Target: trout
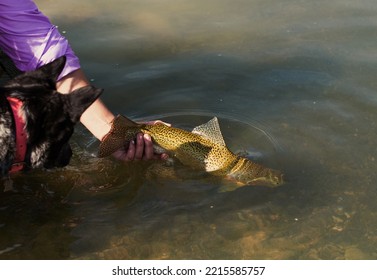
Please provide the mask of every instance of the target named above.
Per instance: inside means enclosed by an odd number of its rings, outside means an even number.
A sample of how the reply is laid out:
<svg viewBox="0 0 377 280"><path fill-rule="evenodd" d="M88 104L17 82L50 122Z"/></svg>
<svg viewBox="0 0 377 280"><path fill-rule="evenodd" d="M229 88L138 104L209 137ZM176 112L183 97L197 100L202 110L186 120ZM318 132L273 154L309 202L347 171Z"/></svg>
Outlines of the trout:
<svg viewBox="0 0 377 280"><path fill-rule="evenodd" d="M183 164L198 170L204 171L215 176L224 176L234 180L241 186L248 185L255 185L275 187L280 185L284 182L283 175L280 171L265 167L248 159L234 154L227 148L223 138L217 118L215 117L208 122L194 128L192 132L158 123L153 125L136 123L120 115L114 119L110 132L105 136L100 145L98 156L105 157L110 155L122 147L128 142L135 138L138 133L149 134L156 148L161 148L169 154L176 158Z"/></svg>

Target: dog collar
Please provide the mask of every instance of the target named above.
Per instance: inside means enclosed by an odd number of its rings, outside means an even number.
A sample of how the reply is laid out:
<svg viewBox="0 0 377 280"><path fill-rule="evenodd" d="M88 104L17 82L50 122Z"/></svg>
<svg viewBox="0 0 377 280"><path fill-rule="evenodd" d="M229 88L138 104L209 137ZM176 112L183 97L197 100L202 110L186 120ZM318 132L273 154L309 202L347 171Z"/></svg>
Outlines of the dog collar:
<svg viewBox="0 0 377 280"><path fill-rule="evenodd" d="M9 172L14 172L21 171L25 166L25 159L27 147L27 136L25 131L25 127L26 123L22 115L22 111L21 109L22 105L22 101L16 98L12 97L6 97L12 109L15 122L16 138L16 146L15 155L13 163Z"/></svg>

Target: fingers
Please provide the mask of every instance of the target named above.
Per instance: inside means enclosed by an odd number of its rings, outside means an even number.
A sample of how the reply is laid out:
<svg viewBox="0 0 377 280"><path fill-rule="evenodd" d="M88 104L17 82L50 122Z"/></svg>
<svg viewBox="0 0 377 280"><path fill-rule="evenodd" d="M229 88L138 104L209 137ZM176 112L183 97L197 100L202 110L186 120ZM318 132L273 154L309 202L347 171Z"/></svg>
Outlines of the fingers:
<svg viewBox="0 0 377 280"><path fill-rule="evenodd" d="M165 160L170 157L166 153L158 154L154 153L153 142L150 136L151 135L139 133L136 137L136 141L134 140L129 143L128 149L124 150L119 150L112 155L117 158L125 161L140 160L145 160L160 159Z"/></svg>
<svg viewBox="0 0 377 280"><path fill-rule="evenodd" d="M150 135L146 134L144 134L144 148L145 146L144 154L144 158L145 160L149 160L154 158L154 152L152 139L151 139Z"/></svg>
<svg viewBox="0 0 377 280"><path fill-rule="evenodd" d="M140 160L145 160L160 159L165 160L169 158L169 155L165 153L160 154L154 153L153 142L150 135L141 133L138 133L135 140L130 141L129 145L117 151L112 155L119 160L127 161ZM163 124L168 126L172 125L158 120L156 121L145 122L148 124Z"/></svg>
<svg viewBox="0 0 377 280"><path fill-rule="evenodd" d="M167 160L169 157L169 155L165 153L159 154L155 153L154 151L153 142L149 134L144 134L143 138L144 142L144 155L143 159L145 160L149 160L153 159L157 160L158 159Z"/></svg>
<svg viewBox="0 0 377 280"><path fill-rule="evenodd" d="M146 158L145 152L144 154L145 146L144 136L142 133L138 133L135 140L130 141L128 148L125 153L126 153L124 160L129 161L136 160L140 160L144 159L145 156ZM153 145L152 147L152 153L153 151Z"/></svg>
<svg viewBox="0 0 377 280"><path fill-rule="evenodd" d="M136 137L136 145L134 153L134 158L135 160L139 160L143 159L144 153L144 144L145 142L143 138L143 134L142 133L138 133Z"/></svg>
<svg viewBox="0 0 377 280"><path fill-rule="evenodd" d="M157 155L158 158L164 160L168 160L169 159L169 155L165 153L161 153L163 154Z"/></svg>
<svg viewBox="0 0 377 280"><path fill-rule="evenodd" d="M135 157L135 153L136 149L135 142L136 141L132 140L127 147L122 148L113 153L112 156L117 159L123 161L130 161L134 159Z"/></svg>
<svg viewBox="0 0 377 280"><path fill-rule="evenodd" d="M135 140L132 140L129 144L128 149L126 151L125 159L126 161L130 161L134 159L135 157L136 149Z"/></svg>

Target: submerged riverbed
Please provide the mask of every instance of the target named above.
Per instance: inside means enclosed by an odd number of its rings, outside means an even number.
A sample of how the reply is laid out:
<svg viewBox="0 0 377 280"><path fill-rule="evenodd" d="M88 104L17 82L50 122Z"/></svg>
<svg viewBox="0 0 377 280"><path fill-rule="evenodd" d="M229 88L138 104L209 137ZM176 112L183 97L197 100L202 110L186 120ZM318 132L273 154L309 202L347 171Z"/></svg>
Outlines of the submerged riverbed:
<svg viewBox="0 0 377 280"><path fill-rule="evenodd" d="M243 187L227 193L218 191L228 182L200 175L180 165L168 166L162 162L121 163L111 159L96 159L98 142L80 125L71 141L75 154L69 167L48 171L33 171L12 176L16 192L5 192L0 195L0 259L377 259L376 157L377 85L375 77L377 37L377 4L371 0L301 1L185 0L134 1L108 0L56 1L40 0L36 3L68 39L81 60L82 67L93 84L104 89L103 100L114 113L120 113L139 121L159 119L189 130L217 115L226 143L232 151L241 153L267 166L282 170L289 182L279 188Z"/></svg>

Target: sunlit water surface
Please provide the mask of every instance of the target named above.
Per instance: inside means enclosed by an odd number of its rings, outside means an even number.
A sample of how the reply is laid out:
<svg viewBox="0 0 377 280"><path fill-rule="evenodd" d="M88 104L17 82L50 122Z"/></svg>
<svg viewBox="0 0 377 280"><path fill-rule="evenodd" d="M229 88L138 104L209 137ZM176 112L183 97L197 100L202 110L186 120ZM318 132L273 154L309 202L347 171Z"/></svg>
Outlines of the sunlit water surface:
<svg viewBox="0 0 377 280"><path fill-rule="evenodd" d="M226 142L231 150L245 155L267 166L282 170L289 181L279 188L245 187L229 192L219 192L229 182L197 174L181 165L168 166L162 162L121 163L111 159L96 159L98 142L80 125L71 141L75 154L68 168L49 171L34 171L13 176L13 190L0 194L0 259L377 259L376 153L377 87L376 77L377 55L377 3L373 0L352 1L348 0L323 1L295 0L192 0L126 1L122 0L38 1L39 6L69 39L88 77L95 85L105 88L103 99L113 112L124 114L138 121L160 119L189 130L217 115Z"/></svg>

